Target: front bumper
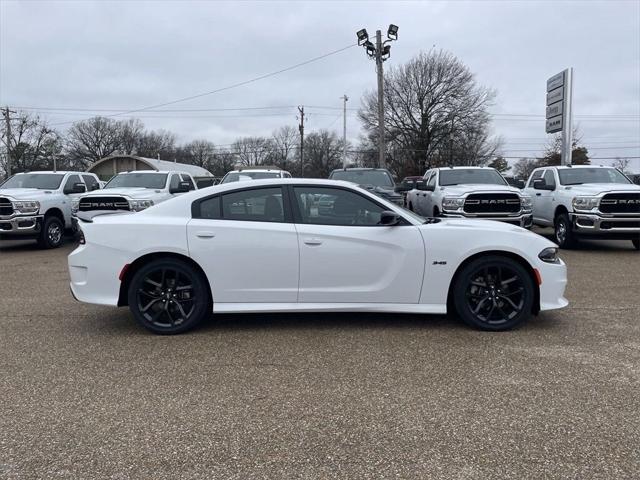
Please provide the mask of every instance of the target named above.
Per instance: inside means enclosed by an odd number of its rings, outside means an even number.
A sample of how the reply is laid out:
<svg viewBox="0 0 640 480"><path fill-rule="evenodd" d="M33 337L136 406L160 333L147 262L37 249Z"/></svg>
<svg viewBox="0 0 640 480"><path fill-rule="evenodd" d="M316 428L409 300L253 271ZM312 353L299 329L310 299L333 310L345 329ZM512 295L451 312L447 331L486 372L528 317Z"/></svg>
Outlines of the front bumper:
<svg viewBox="0 0 640 480"><path fill-rule="evenodd" d="M640 238L640 216L632 217L627 217L603 216L595 214L579 213L571 213L572 227L575 234L580 236L623 239L635 239Z"/></svg>
<svg viewBox="0 0 640 480"><path fill-rule="evenodd" d="M22 238L35 237L41 232L43 219L43 215L25 215L21 216L16 216L9 219L0 219L0 237L4 239L17 238Z"/></svg>
<svg viewBox="0 0 640 480"><path fill-rule="evenodd" d="M532 227L533 219L532 213L528 213L512 216L475 216L445 212L440 215L446 218L464 218L478 220L488 220L504 222L528 229Z"/></svg>

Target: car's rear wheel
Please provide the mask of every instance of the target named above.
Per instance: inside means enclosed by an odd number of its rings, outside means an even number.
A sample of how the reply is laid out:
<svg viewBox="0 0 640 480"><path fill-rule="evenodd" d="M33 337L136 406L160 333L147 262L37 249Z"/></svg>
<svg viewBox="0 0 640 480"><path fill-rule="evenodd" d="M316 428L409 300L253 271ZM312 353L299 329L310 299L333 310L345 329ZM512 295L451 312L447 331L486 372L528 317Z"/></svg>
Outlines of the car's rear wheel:
<svg viewBox="0 0 640 480"><path fill-rule="evenodd" d="M556 242L560 248L571 248L575 246L576 240L571 226L571 222L567 213L559 213L556 217L554 223L554 237Z"/></svg>
<svg viewBox="0 0 640 480"><path fill-rule="evenodd" d="M154 333L163 334L175 334L184 332L195 327L211 314L211 300L205 277L189 264L177 259L168 258L155 260L145 265L136 272L130 282L128 293L129 306L138 323Z"/></svg>
<svg viewBox="0 0 640 480"><path fill-rule="evenodd" d="M54 216L46 216L43 222L42 229L37 240L38 244L41 248L50 249L59 247L62 245L64 238L64 225L58 217Z"/></svg>
<svg viewBox="0 0 640 480"><path fill-rule="evenodd" d="M499 331L508 330L519 325L530 317L534 300L534 285L530 275L521 264L510 258L492 255L484 258L479 258L469 263L458 274L454 285L453 296L456 310L465 323L476 328L491 331Z"/></svg>
<svg viewBox="0 0 640 480"><path fill-rule="evenodd" d="M636 239L634 239L632 240L634 247L636 250L640 250L640 238Z"/></svg>

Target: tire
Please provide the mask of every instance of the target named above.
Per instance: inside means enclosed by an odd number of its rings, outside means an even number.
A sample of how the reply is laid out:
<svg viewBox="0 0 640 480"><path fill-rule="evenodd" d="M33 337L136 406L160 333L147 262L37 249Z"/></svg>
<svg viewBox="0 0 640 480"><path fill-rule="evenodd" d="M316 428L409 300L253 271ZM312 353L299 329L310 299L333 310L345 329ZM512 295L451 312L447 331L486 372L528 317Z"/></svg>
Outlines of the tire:
<svg viewBox="0 0 640 480"><path fill-rule="evenodd" d="M408 207L410 211L414 212L413 206L411 202L409 202Z"/></svg>
<svg viewBox="0 0 640 480"><path fill-rule="evenodd" d="M43 223L42 228L37 240L40 248L47 249L51 249L60 247L64 240L64 225L58 217L54 216L46 216Z"/></svg>
<svg viewBox="0 0 640 480"><path fill-rule="evenodd" d="M433 213L433 217L439 217L440 214L439 211L438 207L434 207Z"/></svg>
<svg viewBox="0 0 640 480"><path fill-rule="evenodd" d="M571 222L567 213L560 213L555 217L554 224L554 238L559 247L565 249L571 248L575 246L577 242L571 227Z"/></svg>
<svg viewBox="0 0 640 480"><path fill-rule="evenodd" d="M633 247L634 245L635 250L640 250L640 238L636 239L632 239Z"/></svg>
<svg viewBox="0 0 640 480"><path fill-rule="evenodd" d="M153 333L167 335L183 333L195 327L212 314L212 302L206 280L202 274L190 265L178 259L167 258L155 260L145 265L134 274L130 282L128 292L128 301L131 312L138 323Z"/></svg>
<svg viewBox="0 0 640 480"><path fill-rule="evenodd" d="M455 309L458 314L466 324L480 330L491 331L503 331L512 329L524 323L531 315L535 294L535 286L530 274L521 264L510 258L494 255L475 259L464 267L457 275L453 288L453 297Z"/></svg>

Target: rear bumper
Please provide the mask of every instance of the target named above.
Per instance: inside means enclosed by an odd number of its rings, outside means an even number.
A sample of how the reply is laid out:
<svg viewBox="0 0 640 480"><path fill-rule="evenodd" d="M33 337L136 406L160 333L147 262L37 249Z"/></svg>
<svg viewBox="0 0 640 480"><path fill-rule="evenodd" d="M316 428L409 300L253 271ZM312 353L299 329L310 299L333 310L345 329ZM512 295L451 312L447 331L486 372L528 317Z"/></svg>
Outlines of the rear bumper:
<svg viewBox="0 0 640 480"><path fill-rule="evenodd" d="M43 215L26 215L24 216L18 216L4 220L0 219L0 238L5 239L16 239L37 237L42 230Z"/></svg>
<svg viewBox="0 0 640 480"><path fill-rule="evenodd" d="M533 222L533 218L532 213L523 214L514 216L474 216L448 213L444 212L441 216L447 218L466 218L476 220L487 220L498 221L508 223L528 229L532 227Z"/></svg>
<svg viewBox="0 0 640 480"><path fill-rule="evenodd" d="M635 239L640 238L640 216L632 217L605 217L594 214L570 213L574 235L596 238L627 239Z"/></svg>

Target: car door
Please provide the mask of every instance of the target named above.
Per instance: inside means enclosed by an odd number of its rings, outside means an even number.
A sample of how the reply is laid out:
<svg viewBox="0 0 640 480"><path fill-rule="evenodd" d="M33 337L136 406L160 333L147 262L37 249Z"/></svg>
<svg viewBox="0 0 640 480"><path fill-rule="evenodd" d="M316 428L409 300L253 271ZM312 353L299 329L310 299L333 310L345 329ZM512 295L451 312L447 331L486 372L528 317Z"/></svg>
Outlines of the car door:
<svg viewBox="0 0 640 480"><path fill-rule="evenodd" d="M338 187L300 185L291 187L300 254L300 285L298 299L299 303L418 303L424 270L425 253L423 240L417 227L408 223L394 226L379 226L380 214L386 208L364 194L345 188ZM322 206L316 204L320 197L323 202Z"/></svg>
<svg viewBox="0 0 640 480"><path fill-rule="evenodd" d="M556 183L553 169L545 169L542 174L541 180L543 181L545 189L538 188L534 190L533 200L534 204L534 221L541 224L548 225L553 225ZM532 176L532 182L535 180Z"/></svg>
<svg viewBox="0 0 640 480"><path fill-rule="evenodd" d="M417 199L416 212L420 215L425 216L427 215L428 199L428 191L424 190L417 190L416 201ZM427 171L424 177L424 183L425 185L429 184L435 173L436 172L430 171L432 172Z"/></svg>
<svg viewBox="0 0 640 480"><path fill-rule="evenodd" d="M187 235L190 255L204 270L210 281L214 303L293 303L297 302L299 265L298 238L282 188L269 186L265 187L239 189L211 196L193 203L192 217L187 226Z"/></svg>

